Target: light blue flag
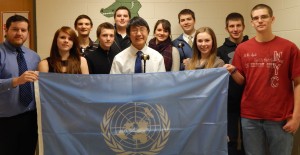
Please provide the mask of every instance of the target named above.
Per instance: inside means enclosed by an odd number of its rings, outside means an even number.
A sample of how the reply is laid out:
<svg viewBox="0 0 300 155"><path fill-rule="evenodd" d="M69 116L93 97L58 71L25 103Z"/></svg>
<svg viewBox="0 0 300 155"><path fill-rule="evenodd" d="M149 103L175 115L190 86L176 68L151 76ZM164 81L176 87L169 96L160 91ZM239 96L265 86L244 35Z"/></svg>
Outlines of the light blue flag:
<svg viewBox="0 0 300 155"><path fill-rule="evenodd" d="M227 95L229 74L224 68L161 73L104 75L80 75L45 73L39 73L39 81L35 83L38 116L39 150L39 155L157 155L227 155Z"/></svg>

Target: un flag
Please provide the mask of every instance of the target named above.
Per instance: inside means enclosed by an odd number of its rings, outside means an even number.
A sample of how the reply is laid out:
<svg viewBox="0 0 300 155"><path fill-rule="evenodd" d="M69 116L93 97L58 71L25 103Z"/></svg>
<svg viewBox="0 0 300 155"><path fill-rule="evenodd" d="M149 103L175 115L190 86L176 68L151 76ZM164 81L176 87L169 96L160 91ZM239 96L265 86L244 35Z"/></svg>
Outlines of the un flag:
<svg viewBox="0 0 300 155"><path fill-rule="evenodd" d="M102 75L80 75L45 73L40 73L39 80L35 84L38 115L39 151L40 155L154 155L227 155L227 106L228 74L225 68L216 68L188 71L158 73Z"/></svg>

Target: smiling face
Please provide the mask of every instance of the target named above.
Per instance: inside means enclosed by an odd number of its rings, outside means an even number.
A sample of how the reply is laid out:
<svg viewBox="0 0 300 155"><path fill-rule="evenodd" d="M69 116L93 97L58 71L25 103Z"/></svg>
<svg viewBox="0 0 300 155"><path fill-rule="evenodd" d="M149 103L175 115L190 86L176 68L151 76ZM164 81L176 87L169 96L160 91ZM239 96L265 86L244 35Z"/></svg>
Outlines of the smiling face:
<svg viewBox="0 0 300 155"><path fill-rule="evenodd" d="M234 40L238 40L242 38L243 38L244 25L243 24L241 20L229 20L226 29L229 34L231 39Z"/></svg>
<svg viewBox="0 0 300 155"><path fill-rule="evenodd" d="M89 36L90 32L92 29L92 25L90 20L85 18L80 19L78 20L75 28L77 31L79 36Z"/></svg>
<svg viewBox="0 0 300 155"><path fill-rule="evenodd" d="M155 30L154 34L156 38L156 43L162 42L164 41L170 36L170 32L168 30L164 29L161 23L159 24L158 24Z"/></svg>
<svg viewBox="0 0 300 155"><path fill-rule="evenodd" d="M146 26L131 26L130 29L130 38L132 45L136 48L140 50L145 46L148 36L149 32Z"/></svg>
<svg viewBox="0 0 300 155"><path fill-rule="evenodd" d="M13 45L17 47L21 46L27 40L28 36L28 23L24 21L21 21L17 22L12 22L9 28L7 29L6 27L5 30L6 40Z"/></svg>
<svg viewBox="0 0 300 155"><path fill-rule="evenodd" d="M130 19L129 14L129 12L128 11L124 9L121 9L117 11L115 17L114 16L115 23L117 27L117 29L120 28L126 28L127 25Z"/></svg>
<svg viewBox="0 0 300 155"><path fill-rule="evenodd" d="M199 33L196 37L196 41L197 47L200 52L202 58L205 58L209 56L211 52L212 48L213 42L211 35L206 32L203 32Z"/></svg>
<svg viewBox="0 0 300 155"><path fill-rule="evenodd" d="M180 15L179 23L181 27L184 32L185 33L189 35L191 35L194 31L195 27L194 29L195 22L194 17L193 19L192 15L188 14L184 14Z"/></svg>
<svg viewBox="0 0 300 155"><path fill-rule="evenodd" d="M70 35L66 33L61 31L60 33L59 31L59 34L57 38L57 44L59 52L69 52L73 45L73 40L72 40Z"/></svg>

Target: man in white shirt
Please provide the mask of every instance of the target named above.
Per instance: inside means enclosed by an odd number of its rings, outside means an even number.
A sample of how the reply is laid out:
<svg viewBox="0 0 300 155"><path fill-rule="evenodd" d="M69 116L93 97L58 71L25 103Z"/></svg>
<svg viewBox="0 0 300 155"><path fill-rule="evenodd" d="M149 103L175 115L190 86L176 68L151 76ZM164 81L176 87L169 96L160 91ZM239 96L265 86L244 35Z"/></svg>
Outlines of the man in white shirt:
<svg viewBox="0 0 300 155"><path fill-rule="evenodd" d="M131 41L131 46L130 46L115 56L110 73L111 74L130 74L135 73L137 55L138 51L141 51L142 55L147 56L145 57L149 56L149 60L146 60L142 61L142 67L141 69L143 73L158 72L165 72L165 67L163 58L161 54L153 49L148 47L146 44L147 40L150 30L148 24L143 18L139 17L135 17L130 20L126 29L126 32L129 37Z"/></svg>

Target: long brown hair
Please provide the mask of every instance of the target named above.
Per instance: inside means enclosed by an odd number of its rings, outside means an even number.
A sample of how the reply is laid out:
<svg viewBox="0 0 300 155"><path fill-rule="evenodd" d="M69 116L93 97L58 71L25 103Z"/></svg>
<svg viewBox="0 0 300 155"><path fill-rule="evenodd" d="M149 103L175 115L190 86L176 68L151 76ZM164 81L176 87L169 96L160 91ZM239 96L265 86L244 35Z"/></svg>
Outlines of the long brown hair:
<svg viewBox="0 0 300 155"><path fill-rule="evenodd" d="M61 58L57 44L57 40L60 32L63 32L68 34L69 35L70 35L72 42L73 40L73 45L71 49L70 48L70 53L68 58L67 61L66 72L64 73L77 74L81 74L81 66L80 68L81 60L80 62L81 59L79 47L78 39L75 31L71 28L67 26L64 26L59 29L56 32L54 36L51 48L50 55L49 63L53 68L55 73L62 73L62 68L63 66Z"/></svg>
<svg viewBox="0 0 300 155"><path fill-rule="evenodd" d="M203 33L205 32L209 34L211 36L212 40L212 48L209 54L207 63L205 64L204 68L212 68L214 64L215 60L217 56L217 45L216 36L213 30L209 27L202 27L197 30L195 35L193 44L192 48L193 52L193 55L188 66L187 67L188 70L194 70L199 62L201 58L201 53L198 48L197 45L197 37L199 33Z"/></svg>

